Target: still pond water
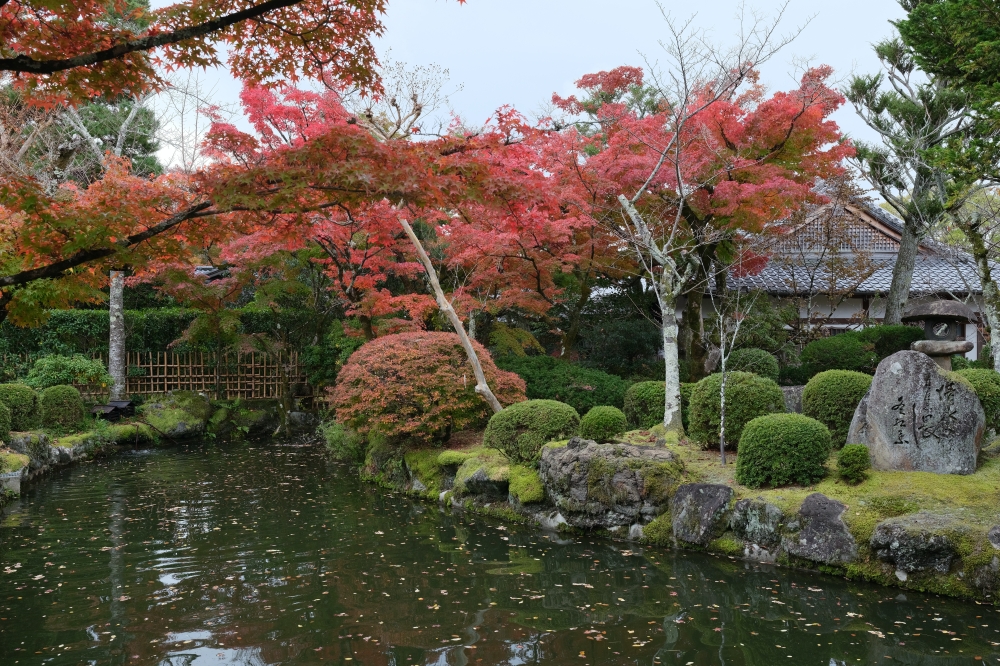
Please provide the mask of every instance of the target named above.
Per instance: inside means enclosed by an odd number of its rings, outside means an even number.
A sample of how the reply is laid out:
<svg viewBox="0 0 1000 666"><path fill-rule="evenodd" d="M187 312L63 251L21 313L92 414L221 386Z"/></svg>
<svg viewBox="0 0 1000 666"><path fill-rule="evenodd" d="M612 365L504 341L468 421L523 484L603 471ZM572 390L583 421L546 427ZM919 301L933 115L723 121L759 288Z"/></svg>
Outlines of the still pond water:
<svg viewBox="0 0 1000 666"><path fill-rule="evenodd" d="M361 484L348 469L328 461L317 448L273 445L204 446L135 452L64 471L40 483L6 511L0 533L0 664L149 664L178 666L300 664L393 665L426 664L718 665L965 664L1000 663L1000 615L991 607L877 588L811 574L581 537L572 539L483 518L462 517Z"/></svg>

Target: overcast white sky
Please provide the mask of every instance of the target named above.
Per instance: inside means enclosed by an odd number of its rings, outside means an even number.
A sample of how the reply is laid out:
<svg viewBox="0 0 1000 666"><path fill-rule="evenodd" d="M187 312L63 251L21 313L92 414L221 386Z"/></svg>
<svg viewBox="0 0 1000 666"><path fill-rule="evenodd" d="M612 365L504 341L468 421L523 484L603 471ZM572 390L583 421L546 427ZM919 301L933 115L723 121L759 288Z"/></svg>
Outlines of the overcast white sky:
<svg viewBox="0 0 1000 666"><path fill-rule="evenodd" d="M530 115L546 106L553 92L569 95L580 75L624 65L645 66L644 58L654 62L663 56L658 41L666 35L666 26L656 0L470 0L463 6L454 0L398 0L389 4L385 36L377 42L380 54L413 65L438 65L450 70L450 90L463 88L450 96L451 109L472 125L482 124L500 105L509 104ZM896 0L789 0L781 30L784 34L806 25L799 36L762 69L764 83L772 90L793 88L797 62L833 65L838 79L879 69L870 45L893 32L889 21L904 16ZM713 40L724 45L733 43L738 26L737 16L741 0L662 0L663 9L682 20L695 15L695 25L710 30ZM239 85L224 72L210 71L203 79L214 87L217 103L238 102ZM861 139L873 138L848 105L835 115L844 132ZM780 0L746 0L747 7L773 17L780 7ZM153 6L166 4L166 0L154 0Z"/></svg>

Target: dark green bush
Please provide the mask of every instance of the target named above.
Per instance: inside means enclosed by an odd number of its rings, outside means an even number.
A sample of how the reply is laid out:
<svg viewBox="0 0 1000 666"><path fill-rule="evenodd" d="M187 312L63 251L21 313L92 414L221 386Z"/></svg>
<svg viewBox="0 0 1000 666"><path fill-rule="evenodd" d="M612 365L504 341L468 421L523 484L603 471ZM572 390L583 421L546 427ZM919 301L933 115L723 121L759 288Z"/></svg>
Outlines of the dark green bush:
<svg viewBox="0 0 1000 666"><path fill-rule="evenodd" d="M624 413L619 408L608 406L598 406L593 408L582 417L580 425L580 437L601 442L606 442L626 432L628 423Z"/></svg>
<svg viewBox="0 0 1000 666"><path fill-rule="evenodd" d="M82 426L85 415L83 402L78 390L72 386L64 385L59 385L46 388L40 393L39 404L42 426L58 430L74 430Z"/></svg>
<svg viewBox="0 0 1000 666"><path fill-rule="evenodd" d="M624 398L624 412L630 426L637 429L652 427L663 422L665 395L664 381L647 381L633 384L626 392Z"/></svg>
<svg viewBox="0 0 1000 666"><path fill-rule="evenodd" d="M1000 431L1000 373L990 369L970 369L957 370L957 374L966 379L972 384L973 388L983 407L986 418L986 428Z"/></svg>
<svg viewBox="0 0 1000 666"><path fill-rule="evenodd" d="M766 350L751 348L733 350L727 361L727 370L748 372L777 381L779 377L779 365L777 359Z"/></svg>
<svg viewBox="0 0 1000 666"><path fill-rule="evenodd" d="M776 487L792 484L808 485L822 479L826 472L824 465L830 454L831 443L829 430L820 422L804 415L792 414L772 414L755 418L745 425L739 444L735 477L738 482L751 488Z"/></svg>
<svg viewBox="0 0 1000 666"><path fill-rule="evenodd" d="M849 428L858 404L870 388L873 378L869 375L859 372L843 370L829 370L820 373L811 378L803 390L802 401L803 413L822 422L830 431L833 446L838 449L846 443Z"/></svg>
<svg viewBox="0 0 1000 666"><path fill-rule="evenodd" d="M689 429L690 417L690 406L691 396L697 383L682 383L680 386L682 423L686 433Z"/></svg>
<svg viewBox="0 0 1000 666"><path fill-rule="evenodd" d="M304 348L300 357L303 363L309 384L316 390L335 385L338 372L347 362L350 356L366 342L365 338L360 336L355 337L347 335L341 322L337 321L331 325L331 330L322 340L320 344L311 345Z"/></svg>
<svg viewBox="0 0 1000 666"><path fill-rule="evenodd" d="M867 345L871 345L879 361L899 351L908 350L913 342L924 339L923 329L914 326L900 325L879 325L863 329L857 332L858 340Z"/></svg>
<svg viewBox="0 0 1000 666"><path fill-rule="evenodd" d="M747 423L753 419L762 415L785 411L783 391L773 380L744 372L727 372L725 401L726 409L726 436L727 448L735 448ZM691 395L689 437L706 448L715 448L719 447L720 405L722 375L717 373L703 379L696 384Z"/></svg>
<svg viewBox="0 0 1000 666"><path fill-rule="evenodd" d="M11 411L4 403L0 402L0 441L5 441L8 439L11 429Z"/></svg>
<svg viewBox="0 0 1000 666"><path fill-rule="evenodd" d="M485 431L483 442L485 446L502 451L512 462L519 463L536 461L543 446L550 441L567 438L577 434L580 426L580 415L571 405L551 400L529 400L508 406L492 416Z"/></svg>
<svg viewBox="0 0 1000 666"><path fill-rule="evenodd" d="M783 386L802 386L806 384L811 376L809 368L802 365L796 359L796 364L784 364L780 365L778 383Z"/></svg>
<svg viewBox="0 0 1000 666"><path fill-rule="evenodd" d="M866 479L871 465L869 451L867 447L861 444L850 444L843 447L838 454L838 473L847 483L858 484Z"/></svg>
<svg viewBox="0 0 1000 666"><path fill-rule="evenodd" d="M855 332L848 332L812 341L805 346L801 354L801 361L809 377L824 371L838 369L869 373L876 367L879 359L873 348L872 344L861 341Z"/></svg>
<svg viewBox="0 0 1000 666"><path fill-rule="evenodd" d="M583 367L564 360L546 356L528 356L520 357L509 355L496 358L495 362L499 368L516 373L524 380L527 386L526 392L529 399L539 399L556 400L571 405L581 414L598 405L622 406L629 383L621 378L596 369Z"/></svg>
<svg viewBox="0 0 1000 666"><path fill-rule="evenodd" d="M38 395L32 388L23 384L0 384L0 403L4 404L10 411L11 419L10 429L16 431L25 431L30 430L38 426Z"/></svg>
<svg viewBox="0 0 1000 666"><path fill-rule="evenodd" d="M367 441L365 437L354 431L334 421L321 424L319 431L326 443L326 447L334 458L347 462L362 463L365 459Z"/></svg>
<svg viewBox="0 0 1000 666"><path fill-rule="evenodd" d="M78 354L70 356L50 355L42 357L35 361L25 380L25 384L38 389L42 389L55 386L74 384L89 384L110 386L112 382L110 375L101 360L90 359Z"/></svg>

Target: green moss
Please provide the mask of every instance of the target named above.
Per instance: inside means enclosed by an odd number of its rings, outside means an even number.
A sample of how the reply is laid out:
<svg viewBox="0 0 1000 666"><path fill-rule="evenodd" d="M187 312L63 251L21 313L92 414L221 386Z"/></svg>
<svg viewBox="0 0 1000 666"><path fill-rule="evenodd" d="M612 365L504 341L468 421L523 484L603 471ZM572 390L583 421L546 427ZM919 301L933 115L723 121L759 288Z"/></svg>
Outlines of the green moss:
<svg viewBox="0 0 1000 666"><path fill-rule="evenodd" d="M744 548L743 543L731 536L724 536L714 540L708 544L708 550L713 552L731 556L742 556L744 552Z"/></svg>
<svg viewBox="0 0 1000 666"><path fill-rule="evenodd" d="M444 472L439 461L440 450L433 448L408 450L404 455L404 460L407 468L412 476L417 478L427 489L425 492L427 496L436 499L440 495Z"/></svg>
<svg viewBox="0 0 1000 666"><path fill-rule="evenodd" d="M498 451L483 448L474 455L467 458L457 470L454 485L455 491L460 494L466 492L466 483L473 474L482 469L490 481L509 481L510 463L505 456Z"/></svg>
<svg viewBox="0 0 1000 666"><path fill-rule="evenodd" d="M132 423L110 424L100 422L99 427L93 430L61 437L54 441L55 445L64 448L82 447L89 446L99 448L106 445L128 445L132 444L145 445L157 443L157 434L149 425L142 423Z"/></svg>
<svg viewBox="0 0 1000 666"><path fill-rule="evenodd" d="M660 546L668 546L673 544L673 535L672 520L671 516L668 512L656 518L648 524L643 527L643 542Z"/></svg>
<svg viewBox="0 0 1000 666"><path fill-rule="evenodd" d="M7 473L16 471L21 469L29 464L29 456L9 451L0 451L0 473Z"/></svg>
<svg viewBox="0 0 1000 666"><path fill-rule="evenodd" d="M545 500L545 489L537 470L523 465L512 465L509 469L509 492L519 503L524 504L538 503Z"/></svg>
<svg viewBox="0 0 1000 666"><path fill-rule="evenodd" d="M437 464L444 466L459 466L471 457L475 455L481 449L477 448L476 450L451 450L441 451L437 457Z"/></svg>

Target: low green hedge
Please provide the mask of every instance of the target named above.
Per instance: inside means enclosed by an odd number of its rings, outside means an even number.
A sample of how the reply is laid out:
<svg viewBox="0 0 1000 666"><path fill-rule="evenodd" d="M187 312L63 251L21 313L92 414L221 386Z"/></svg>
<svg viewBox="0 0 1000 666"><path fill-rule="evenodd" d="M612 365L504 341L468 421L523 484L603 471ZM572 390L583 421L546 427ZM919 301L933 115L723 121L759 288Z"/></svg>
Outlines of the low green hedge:
<svg viewBox="0 0 1000 666"><path fill-rule="evenodd" d="M39 415L38 394L30 387L23 384L0 384L0 403L4 404L9 410L11 415L10 429L14 431L27 431L38 427Z"/></svg>
<svg viewBox="0 0 1000 666"><path fill-rule="evenodd" d="M870 373L877 365L879 358L875 352L872 345L864 342L852 331L812 341L804 347L800 356L802 365L806 370L809 377L828 370L848 370L857 372Z"/></svg>
<svg viewBox="0 0 1000 666"><path fill-rule="evenodd" d="M845 370L829 370L819 373L811 378L804 388L802 398L802 410L805 415L819 420L830 430L833 446L839 449L846 442L849 428L858 405L871 386L873 377L863 373Z"/></svg>
<svg viewBox="0 0 1000 666"><path fill-rule="evenodd" d="M593 408L582 417L580 427L580 437L601 442L607 442L627 431L628 423L624 413L619 408L608 406L598 406Z"/></svg>
<svg viewBox="0 0 1000 666"><path fill-rule="evenodd" d="M42 426L58 430L75 430L82 426L85 416L84 405L80 393L76 388L66 385L60 385L47 388L42 391L39 398L39 404Z"/></svg>
<svg viewBox="0 0 1000 666"><path fill-rule="evenodd" d="M861 444L848 444L841 449L838 454L838 472L841 478L851 484L858 484L866 479L871 465L869 449Z"/></svg>
<svg viewBox="0 0 1000 666"><path fill-rule="evenodd" d="M777 359L771 354L765 350L753 348L745 348L732 351L727 361L727 370L748 372L765 377L777 382L779 378L779 365Z"/></svg>
<svg viewBox="0 0 1000 666"><path fill-rule="evenodd" d="M983 407L986 418L986 428L1000 431L1000 374L993 370L969 368L956 371L958 375L965 378L972 384L973 388Z"/></svg>
<svg viewBox="0 0 1000 666"><path fill-rule="evenodd" d="M529 400L508 406L491 417L484 434L484 446L503 452L512 463L534 463L538 458L542 447L550 441L567 438L576 435L580 427L580 415L571 405L552 400Z"/></svg>
<svg viewBox="0 0 1000 666"><path fill-rule="evenodd" d="M74 384L99 384L110 387L112 381L111 377L104 365L100 360L86 358L82 355L76 354L71 356L49 355L37 359L25 379L25 384L38 389L43 389L54 386Z"/></svg>
<svg viewBox="0 0 1000 666"><path fill-rule="evenodd" d="M774 381L751 373L731 372L726 375L726 436L727 448L735 448L747 423L758 416L785 411L783 391ZM696 383L691 395L689 438L707 448L719 447L720 405L722 374L713 374Z"/></svg>
<svg viewBox="0 0 1000 666"><path fill-rule="evenodd" d="M735 477L738 482L751 488L776 487L793 484L808 485L822 479L826 472L824 465L831 451L830 431L820 422L804 415L793 414L771 414L753 419L744 428L739 444Z"/></svg>
<svg viewBox="0 0 1000 666"><path fill-rule="evenodd" d="M593 407L605 404L621 408L630 383L620 377L596 369L584 367L564 360L548 356L519 356L507 355L498 357L493 360L499 368L518 374L526 382L526 394L529 399L543 399L559 401L570 405L580 414L584 414Z"/></svg>
<svg viewBox="0 0 1000 666"><path fill-rule="evenodd" d="M12 423L11 411L4 403L0 402L0 441L6 441L9 437L11 430L11 421Z"/></svg>

